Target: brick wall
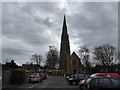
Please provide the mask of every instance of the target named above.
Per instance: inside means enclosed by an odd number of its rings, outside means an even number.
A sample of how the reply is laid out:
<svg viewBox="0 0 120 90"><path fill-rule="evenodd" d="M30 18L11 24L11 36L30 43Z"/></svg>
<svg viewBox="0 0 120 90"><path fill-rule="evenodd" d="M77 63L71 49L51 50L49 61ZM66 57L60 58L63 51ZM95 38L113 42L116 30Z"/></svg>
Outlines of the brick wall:
<svg viewBox="0 0 120 90"><path fill-rule="evenodd" d="M10 82L11 72L7 70L3 70L2 73L2 87L6 87L5 86L10 84Z"/></svg>

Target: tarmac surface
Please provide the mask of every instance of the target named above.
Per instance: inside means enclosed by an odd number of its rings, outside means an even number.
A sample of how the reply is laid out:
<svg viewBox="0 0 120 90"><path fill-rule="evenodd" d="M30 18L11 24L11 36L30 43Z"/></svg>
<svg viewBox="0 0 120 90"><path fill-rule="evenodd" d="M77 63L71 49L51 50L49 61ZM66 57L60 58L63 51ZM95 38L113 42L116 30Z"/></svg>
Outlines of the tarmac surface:
<svg viewBox="0 0 120 90"><path fill-rule="evenodd" d="M36 83L29 83L27 82L23 84L18 84L7 87L2 89L3 90L51 90L49 89L54 90L68 90L66 89L71 90L80 90L78 86L74 85L69 85L67 81L66 82L66 78L65 80L62 76L49 76L49 78L45 80L42 81L44 82Z"/></svg>

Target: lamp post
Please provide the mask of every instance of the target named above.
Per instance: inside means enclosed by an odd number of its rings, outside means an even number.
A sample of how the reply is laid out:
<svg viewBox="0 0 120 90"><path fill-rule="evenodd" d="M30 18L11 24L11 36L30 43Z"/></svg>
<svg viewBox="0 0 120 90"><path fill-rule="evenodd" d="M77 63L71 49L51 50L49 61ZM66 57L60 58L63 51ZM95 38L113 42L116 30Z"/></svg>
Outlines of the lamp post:
<svg viewBox="0 0 120 90"><path fill-rule="evenodd" d="M87 54L88 56L88 52L86 52L86 50L84 48L80 48L79 53L80 51L80 57L82 60L82 64L84 59L85 61L86 59Z"/></svg>
<svg viewBox="0 0 120 90"><path fill-rule="evenodd" d="M85 67L86 65L86 70L88 73L88 68L89 64L88 60L89 56L89 52L88 49L84 48L80 48L79 53L80 51L80 56L82 64L84 64Z"/></svg>
<svg viewBox="0 0 120 90"><path fill-rule="evenodd" d="M40 63L41 74L42 73L44 72L44 69L46 65L46 60L42 60Z"/></svg>

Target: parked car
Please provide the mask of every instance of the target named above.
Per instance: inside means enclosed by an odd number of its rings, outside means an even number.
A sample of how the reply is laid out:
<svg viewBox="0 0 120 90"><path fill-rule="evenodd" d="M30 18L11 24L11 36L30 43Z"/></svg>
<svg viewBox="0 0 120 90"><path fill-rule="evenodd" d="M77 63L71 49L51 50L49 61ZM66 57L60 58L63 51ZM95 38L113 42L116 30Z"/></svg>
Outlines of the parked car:
<svg viewBox="0 0 120 90"><path fill-rule="evenodd" d="M34 73L30 75L29 79L29 83L36 82L42 82L42 77L38 74L40 73Z"/></svg>
<svg viewBox="0 0 120 90"><path fill-rule="evenodd" d="M81 90L83 90L83 86L86 79L81 79L83 80L80 80L78 84L80 89Z"/></svg>
<svg viewBox="0 0 120 90"><path fill-rule="evenodd" d="M48 77L49 76L45 73L42 73L40 74L43 80L47 79Z"/></svg>
<svg viewBox="0 0 120 90"><path fill-rule="evenodd" d="M82 89L80 90L101 90L112 89L110 90L115 89L120 89L120 80L115 78L110 77L98 76L94 76L96 77L91 77L85 80L85 81L82 83L83 84L78 86Z"/></svg>
<svg viewBox="0 0 120 90"><path fill-rule="evenodd" d="M69 79L70 78L71 78L75 76L75 74L70 74L72 75L68 75L66 78L67 82Z"/></svg>
<svg viewBox="0 0 120 90"><path fill-rule="evenodd" d="M79 82L79 81L87 78L91 76L90 75L82 74L78 75L80 74L76 75L74 75L74 76L69 78L68 80L69 84L76 84L76 86Z"/></svg>
<svg viewBox="0 0 120 90"><path fill-rule="evenodd" d="M66 76L66 80L67 80L75 74L69 74Z"/></svg>
<svg viewBox="0 0 120 90"><path fill-rule="evenodd" d="M120 79L120 75L115 73L94 73L96 74L92 74L91 77L98 76L106 76L115 78Z"/></svg>

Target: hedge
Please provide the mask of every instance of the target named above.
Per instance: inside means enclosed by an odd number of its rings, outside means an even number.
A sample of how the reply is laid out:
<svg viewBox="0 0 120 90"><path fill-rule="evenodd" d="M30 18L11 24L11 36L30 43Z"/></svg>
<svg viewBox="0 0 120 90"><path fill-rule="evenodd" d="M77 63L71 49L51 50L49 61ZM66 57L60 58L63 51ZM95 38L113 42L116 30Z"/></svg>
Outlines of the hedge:
<svg viewBox="0 0 120 90"><path fill-rule="evenodd" d="M19 84L24 82L26 78L26 73L24 69L16 69L14 70L13 71L11 77L11 84Z"/></svg>

